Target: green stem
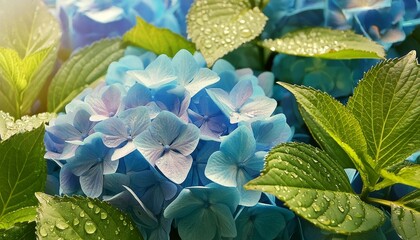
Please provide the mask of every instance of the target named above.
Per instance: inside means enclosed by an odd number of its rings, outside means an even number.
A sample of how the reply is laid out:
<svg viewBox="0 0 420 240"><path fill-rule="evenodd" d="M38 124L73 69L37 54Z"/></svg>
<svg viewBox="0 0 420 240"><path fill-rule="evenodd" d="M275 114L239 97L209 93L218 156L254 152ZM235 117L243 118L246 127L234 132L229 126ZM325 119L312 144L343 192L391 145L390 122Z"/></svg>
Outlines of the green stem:
<svg viewBox="0 0 420 240"><path fill-rule="evenodd" d="M367 201L377 203L383 205L388 206L390 207L393 202L391 201L386 200L382 199L380 199L368 197L367 200Z"/></svg>

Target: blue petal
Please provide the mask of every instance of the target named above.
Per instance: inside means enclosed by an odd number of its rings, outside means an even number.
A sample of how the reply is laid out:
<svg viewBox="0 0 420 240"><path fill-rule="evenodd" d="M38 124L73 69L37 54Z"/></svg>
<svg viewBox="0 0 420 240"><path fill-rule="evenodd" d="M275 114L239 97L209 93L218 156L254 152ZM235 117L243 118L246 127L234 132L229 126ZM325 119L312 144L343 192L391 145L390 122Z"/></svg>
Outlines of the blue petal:
<svg viewBox="0 0 420 240"><path fill-rule="evenodd" d="M144 107L140 106L135 108L129 109L122 112L119 116L120 120L121 118L131 132L132 133L130 133L133 138L140 134L142 132L147 129L147 128L150 124L150 119L148 111L146 107Z"/></svg>
<svg viewBox="0 0 420 240"><path fill-rule="evenodd" d="M111 160L114 161L124 157L128 155L137 149L133 141L128 141L123 147L117 148L114 150L111 156Z"/></svg>
<svg viewBox="0 0 420 240"><path fill-rule="evenodd" d="M141 84L136 83L129 89L123 101L126 108L134 108L140 106L145 106L152 101L152 95L149 89L145 86Z"/></svg>
<svg viewBox="0 0 420 240"><path fill-rule="evenodd" d="M236 187L237 183L236 181L238 168L235 161L226 156L223 152L217 151L211 155L208 161L207 165L205 169L205 176L216 183L220 184L224 186L232 187Z"/></svg>
<svg viewBox="0 0 420 240"><path fill-rule="evenodd" d="M217 219L217 223L218 223L217 227L220 232L221 237L236 237L237 233L237 232L234 219L232 213L228 207L226 205L222 204L213 204L215 205L211 205L210 209L213 211Z"/></svg>
<svg viewBox="0 0 420 240"><path fill-rule="evenodd" d="M149 129L145 131L135 138L133 141L136 146L138 150L151 165L154 166L157 159L159 159L162 155L164 151L164 147L157 137L156 138L156 134L152 134L149 127Z"/></svg>
<svg viewBox="0 0 420 240"><path fill-rule="evenodd" d="M184 87L190 92L191 96L193 96L197 94L200 90L206 87L219 81L220 77L214 72L209 69L201 68L194 77L195 78Z"/></svg>
<svg viewBox="0 0 420 240"><path fill-rule="evenodd" d="M231 113L236 111L236 109L231 100L228 93L221 89L215 88L211 88L213 89L206 89L207 93L214 102L227 117L230 118Z"/></svg>
<svg viewBox="0 0 420 240"><path fill-rule="evenodd" d="M182 218L189 215L198 209L200 209L203 204L203 200L199 198L194 194L188 188L184 188L180 193L174 201L173 201L165 208L164 213L164 217L167 218ZM201 187L201 189L206 189L203 187Z"/></svg>
<svg viewBox="0 0 420 240"><path fill-rule="evenodd" d="M95 198L99 197L102 193L103 185L103 169L101 164L98 164L87 171L84 175L80 176L80 183L82 191L89 197Z"/></svg>
<svg viewBox="0 0 420 240"><path fill-rule="evenodd" d="M154 137L156 137L159 142L164 145L170 145L179 135L181 131L184 124L176 115L167 111L162 111L153 121L149 129L149 130Z"/></svg>
<svg viewBox="0 0 420 240"><path fill-rule="evenodd" d="M223 139L221 144L220 149L231 161L237 164L247 159L253 155L255 151L256 147L256 143L251 130L244 126L240 126Z"/></svg>
<svg viewBox="0 0 420 240"><path fill-rule="evenodd" d="M229 94L229 97L232 104L235 108L235 109L239 109L242 105L243 106L246 101L251 97L253 93L253 89L252 82L249 80L242 80L237 83L233 88Z"/></svg>
<svg viewBox="0 0 420 240"><path fill-rule="evenodd" d="M240 116L241 116L239 121L244 121L259 117L266 118L271 116L271 115L274 111L277 105L277 103L274 99L263 96L259 97L257 97L246 103L239 109Z"/></svg>
<svg viewBox="0 0 420 240"><path fill-rule="evenodd" d="M60 179L59 177L60 183L60 189L61 193L66 194L71 194L75 192L80 189L79 178L70 171L72 170L65 165L61 168L60 173Z"/></svg>
<svg viewBox="0 0 420 240"><path fill-rule="evenodd" d="M168 83L176 79L175 72L170 59L165 55L161 55L147 66L145 70L137 70L129 71L128 74L132 75L138 82L143 84L149 88L156 88Z"/></svg>
<svg viewBox="0 0 420 240"><path fill-rule="evenodd" d="M193 78L197 73L199 69L199 67L197 63L190 52L186 50L183 49L176 53L172 60L172 63L176 72L178 77L178 81L180 85L184 86L188 85Z"/></svg>
<svg viewBox="0 0 420 240"><path fill-rule="evenodd" d="M94 128L95 132L100 132L103 134L102 139L104 143L107 147L114 148L118 146L122 143L126 141L127 141L128 137L127 128L123 121L117 118L110 118L96 124Z"/></svg>
<svg viewBox="0 0 420 240"><path fill-rule="evenodd" d="M213 240L216 235L217 231L217 220L213 212L206 208L203 208L193 212L189 215L183 218L179 219L178 224L178 230L179 234L182 239L196 239L209 240ZM199 221L196 220L199 219Z"/></svg>

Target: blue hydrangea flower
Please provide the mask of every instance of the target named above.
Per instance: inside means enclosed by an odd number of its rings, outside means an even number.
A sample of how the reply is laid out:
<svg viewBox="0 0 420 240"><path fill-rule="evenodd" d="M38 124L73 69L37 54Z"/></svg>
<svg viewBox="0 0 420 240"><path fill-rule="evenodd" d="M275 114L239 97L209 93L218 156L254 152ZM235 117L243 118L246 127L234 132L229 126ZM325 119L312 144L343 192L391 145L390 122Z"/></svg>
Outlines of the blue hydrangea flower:
<svg viewBox="0 0 420 240"><path fill-rule="evenodd" d="M79 147L76 151L75 156L67 160L67 163L63 165L62 170L60 173L60 178L63 179L74 177L69 174L73 174L79 178L81 189L86 196L91 197L98 197L102 194L103 186L103 175L113 173L117 170L118 165L118 161L111 161L109 148L104 145L100 135L100 133L94 133L85 139L84 144Z"/></svg>
<svg viewBox="0 0 420 240"><path fill-rule="evenodd" d="M252 206L256 204L260 198L261 192L244 190L243 185L258 175L263 168L264 158L267 152L261 151L256 152L256 143L252 131L245 126L240 126L227 136L223 138L220 146L220 150L212 154L208 160L205 170L206 177L218 184L230 187L237 187L241 197L240 204L246 206Z"/></svg>
<svg viewBox="0 0 420 240"><path fill-rule="evenodd" d="M152 122L148 129L138 136L134 141L138 149L150 164L157 167L165 176L176 183L182 183L185 179L192 165L192 158L190 154L193 152L197 145L199 140L199 130L194 124L186 124L173 114L162 110Z"/></svg>
<svg viewBox="0 0 420 240"><path fill-rule="evenodd" d="M128 109L122 112L116 117L110 118L103 121L94 126L94 131L102 133L102 138L104 143L107 147L115 149L111 157L111 160L116 160L121 158L127 155L132 152L136 149L133 140L148 127L150 123L150 119L148 111L146 107L138 107L136 108Z"/></svg>
<svg viewBox="0 0 420 240"><path fill-rule="evenodd" d="M182 239L201 239L206 240L219 239L223 237L235 237L237 234L233 214L239 202L239 197L235 188L230 188L218 186L213 183L204 187L192 187L184 188L173 202L165 209L164 214L165 218L174 218L177 224L179 234Z"/></svg>
<svg viewBox="0 0 420 240"><path fill-rule="evenodd" d="M207 89L207 93L226 116L230 118L230 123L236 123L260 117L269 117L274 111L277 104L275 100L267 97L264 95L264 91L254 82L250 79L246 79L238 82L229 93L219 88L215 88Z"/></svg>
<svg viewBox="0 0 420 240"><path fill-rule="evenodd" d="M236 219L236 226L238 233L235 239L242 240L248 239L251 240L268 240L275 239L279 236L279 239L288 239L286 227L287 227L287 223L293 220L295 216L290 210L281 207L265 204L259 203L252 207L246 207L241 211L239 215ZM285 231L287 236L283 236ZM292 229L288 229L289 231Z"/></svg>
<svg viewBox="0 0 420 240"><path fill-rule="evenodd" d="M91 121L101 121L118 114L122 109L122 98L125 94L125 90L119 85L109 85L111 86L99 87L92 92L83 99L91 108L93 112L92 116L90 118Z"/></svg>
<svg viewBox="0 0 420 240"><path fill-rule="evenodd" d="M179 7L178 4L169 4L168 1L158 0L96 0L92 1L74 0L58 0L57 5L58 13L63 31L63 44L65 48L70 50L79 48L88 45L97 40L109 37L114 37L121 36L128 30L135 25L135 19L138 15L148 22L156 26L167 28L175 32L180 33L180 24L184 25L186 23L178 22L173 12Z"/></svg>

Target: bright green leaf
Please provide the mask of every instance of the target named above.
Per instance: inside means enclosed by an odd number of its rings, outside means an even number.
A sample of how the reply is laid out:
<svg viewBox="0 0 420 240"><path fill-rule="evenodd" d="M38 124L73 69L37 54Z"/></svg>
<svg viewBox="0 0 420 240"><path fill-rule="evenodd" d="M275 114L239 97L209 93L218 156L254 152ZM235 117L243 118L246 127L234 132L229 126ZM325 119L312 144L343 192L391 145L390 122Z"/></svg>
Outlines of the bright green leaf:
<svg viewBox="0 0 420 240"><path fill-rule="evenodd" d="M35 221L36 213L36 208L35 206L31 206L29 207L24 207L14 211L8 213L0 217L0 229L9 229L13 227L16 223L20 223L29 222Z"/></svg>
<svg viewBox="0 0 420 240"><path fill-rule="evenodd" d="M121 47L121 39L113 39L111 40L102 40L82 49L75 54L66 62L62 66L51 82L48 92L48 111L53 112L58 112L63 111L66 104L68 103L87 87L92 84L105 75L110 63L117 60L122 57L124 51Z"/></svg>
<svg viewBox="0 0 420 240"><path fill-rule="evenodd" d="M45 127L41 126L32 131L23 133L19 133L0 143L0 203L0 218L11 212L15 211L21 208L36 205L37 201L34 195L34 192L43 190L46 182L46 163L43 157L45 152L43 140Z"/></svg>
<svg viewBox="0 0 420 240"><path fill-rule="evenodd" d="M110 205L97 199L93 199L76 196L74 197L55 197L42 193L36 193L39 203L38 213L36 218L37 226L37 235L40 240L57 239L71 240L80 239L131 239L129 240L143 239L137 229L128 216Z"/></svg>
<svg viewBox="0 0 420 240"><path fill-rule="evenodd" d="M402 162L420 147L420 67L417 63L414 51L399 59L389 60L380 63L367 72L356 88L353 97L351 97L348 103L348 108L360 123L367 141L368 152L371 156L377 169L383 169Z"/></svg>
<svg viewBox="0 0 420 240"><path fill-rule="evenodd" d="M31 222L29 223L19 223L15 225L11 228L7 230L1 229L0 230L0 239L9 240L32 240L36 239L35 230L35 222Z"/></svg>
<svg viewBox="0 0 420 240"><path fill-rule="evenodd" d="M369 178L376 179L377 175L370 166L372 164L367 153L367 149L366 142L359 123L345 107L326 93L310 88L302 86L295 86L285 83L278 83L294 94L299 105L299 109L303 118L314 138L318 143L332 158L340 163L342 167L352 167L352 163L358 169L364 182L370 182Z"/></svg>
<svg viewBox="0 0 420 240"><path fill-rule="evenodd" d="M12 5L9 0L0 0L0 28L2 32L0 39L0 46L3 50L1 51L4 58L4 48L14 52L5 54L13 59L20 59L25 62L25 66L28 62L31 68L19 69L19 65L15 65L9 69L4 69L4 63L0 68L0 83L2 86L0 93L0 109L10 113L15 117L19 118L23 115L29 113L30 109L52 70L54 66L58 48L61 32L58 22L41 0L15 0ZM14 76L25 76L29 79L23 80L21 77L15 86L10 79L6 79L5 71ZM9 67L13 63L18 63L18 61L8 62ZM6 70L13 70L12 73Z"/></svg>
<svg viewBox="0 0 420 240"><path fill-rule="evenodd" d="M400 183L418 188L420 188L420 165L418 164L414 165L406 166L402 168L395 172L390 172L384 169L381 170L381 176L392 181L394 183Z"/></svg>
<svg viewBox="0 0 420 240"><path fill-rule="evenodd" d="M4 129L1 129L1 125L0 128L0 142L5 140L18 133L22 133L27 132L39 127L43 124L48 122L57 115L53 113L40 113L36 115L28 116L24 116L20 119L16 120L7 113L0 111L0 125L3 120L4 125Z"/></svg>
<svg viewBox="0 0 420 240"><path fill-rule="evenodd" d="M218 59L222 57L229 52L237 48L243 43L251 41L261 33L265 25L267 18L258 7L252 7L251 3L247 0L209 0L205 1L195 1L189 11L187 18L187 29L188 35L196 45L197 49L201 51L209 66L210 66Z"/></svg>
<svg viewBox="0 0 420 240"><path fill-rule="evenodd" d="M195 45L191 42L187 41L184 37L168 30L168 29L155 27L154 25L148 23L141 18L137 16L137 24L123 36L123 41L127 43L153 52L157 54L165 54L172 57L181 49L185 49L192 53L196 52L195 51Z"/></svg>
<svg viewBox="0 0 420 240"><path fill-rule="evenodd" d="M374 229L380 226L384 220L384 215L380 210L363 202L352 190L344 170L332 159L323 151L309 145L298 143L287 143L277 146L271 150L266 158L265 167L260 176L246 184L245 188L251 190L259 190L273 194L287 205L292 210L296 213L317 226L323 229L345 234L364 232Z"/></svg>
<svg viewBox="0 0 420 240"><path fill-rule="evenodd" d="M348 30L344 31L317 27L298 30L287 34L280 38L276 39L267 39L262 42L263 46L277 52L293 55L316 57L330 59L347 59L370 58L385 58L385 53L383 47L371 40L353 32Z"/></svg>
<svg viewBox="0 0 420 240"><path fill-rule="evenodd" d="M416 190L396 202L391 204L391 216L392 222L397 232L403 239L408 240L415 240L420 239L420 190Z"/></svg>

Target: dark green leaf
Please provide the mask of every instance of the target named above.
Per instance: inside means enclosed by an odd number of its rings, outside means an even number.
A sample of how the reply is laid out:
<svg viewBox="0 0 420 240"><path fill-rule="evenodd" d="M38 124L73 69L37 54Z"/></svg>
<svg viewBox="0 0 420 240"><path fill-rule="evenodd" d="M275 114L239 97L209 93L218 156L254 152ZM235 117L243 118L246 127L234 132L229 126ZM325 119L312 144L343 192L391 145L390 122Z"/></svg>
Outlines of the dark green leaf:
<svg viewBox="0 0 420 240"><path fill-rule="evenodd" d="M304 120L316 141L333 159L339 162L342 167L352 167L352 163L359 170L362 178L365 183L370 183L369 177L375 179L379 175L371 169L372 162L367 153L367 145L359 123L350 112L340 103L327 94L314 89L302 86L295 86L285 83L278 83L293 93L296 98L299 105L299 109Z"/></svg>
<svg viewBox="0 0 420 240"><path fill-rule="evenodd" d="M344 170L332 159L323 151L306 144L298 143L288 143L277 146L271 150L266 158L265 167L260 176L246 184L245 188L251 190L259 190L273 194L287 205L292 210L296 213L317 226L326 230L344 234L365 232L376 228L380 226L384 220L384 216L381 210L374 207L363 202L352 190Z"/></svg>
<svg viewBox="0 0 420 240"><path fill-rule="evenodd" d="M148 50L157 54L165 54L172 57L181 49L185 49L193 54L195 51L195 45L191 42L187 41L184 37L164 28L158 28L153 25L148 23L141 18L137 16L137 24L123 36L123 41L129 44Z"/></svg>
<svg viewBox="0 0 420 240"><path fill-rule="evenodd" d="M403 239L412 240L416 240L420 239L420 190L416 190L396 202L391 204L391 210L392 214L391 216L393 224L397 232Z"/></svg>
<svg viewBox="0 0 420 240"><path fill-rule="evenodd" d="M314 57L330 59L347 59L370 58L385 58L385 53L383 47L371 40L355 33L351 31L333 30L332 29L316 27L314 28L301 29L287 34L280 38L264 40L262 43L263 46L277 52L293 55Z"/></svg>
<svg viewBox="0 0 420 240"><path fill-rule="evenodd" d="M124 51L121 47L121 39L114 39L110 40L102 40L82 49L74 55L67 61L63 64L59 71L55 76L52 81L48 91L48 112L58 112L63 111L64 107L68 103L87 87L95 82L105 74L110 63L117 60L122 57Z"/></svg>
<svg viewBox="0 0 420 240"><path fill-rule="evenodd" d="M222 57L229 52L237 48L244 43L250 41L259 35L262 31L265 25L267 18L258 7L253 7L249 0L209 0L205 1L195 1L189 11L187 18L187 29L188 35L196 45L197 49L201 51L209 66L210 66L218 59Z"/></svg>
<svg viewBox="0 0 420 240"><path fill-rule="evenodd" d="M37 226L37 235L39 239L61 239L65 240L86 239L131 239L129 240L143 239L137 229L128 216L110 205L97 199L93 199L76 196L74 197L55 197L42 193L36 193L39 203L38 213L36 218Z"/></svg>
<svg viewBox="0 0 420 240"><path fill-rule="evenodd" d="M43 140L44 132L44 127L42 126L32 131L18 134L11 137L7 140L0 143L0 203L0 217L6 216L6 214L24 207L34 206L38 203L33 193L44 190L46 180L46 163L43 157L45 152Z"/></svg>
<svg viewBox="0 0 420 240"><path fill-rule="evenodd" d="M355 90L353 97L351 97L348 103L348 107L355 117L360 123L367 141L368 153L372 158L376 169L383 169L402 162L420 148L420 67L417 63L414 50L404 57L399 59L389 60L380 63L367 72Z"/></svg>
<svg viewBox="0 0 420 240"><path fill-rule="evenodd" d="M30 222L32 223L19 223L13 226L14 227L7 230L1 229L0 230L0 240L34 240L36 239L35 230L35 222Z"/></svg>

